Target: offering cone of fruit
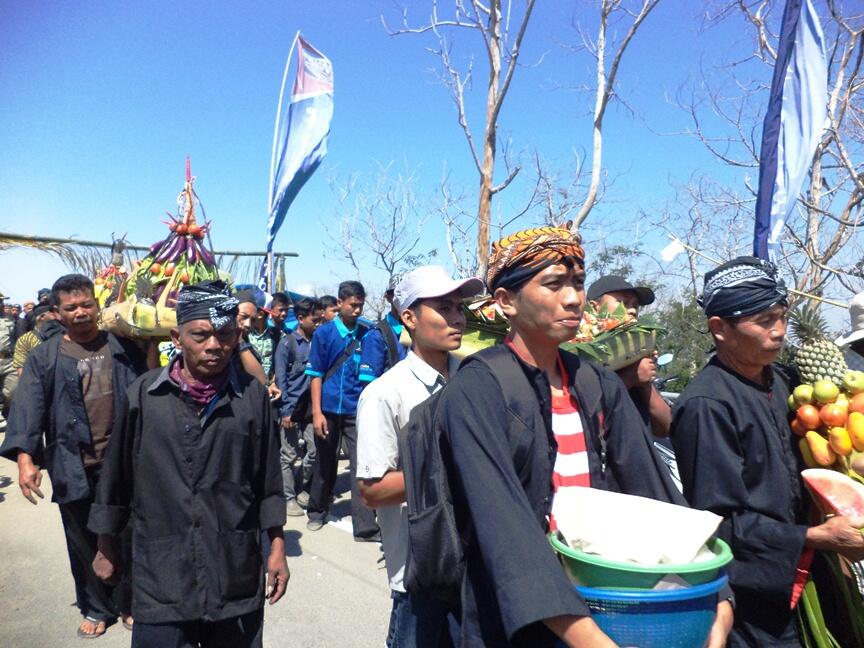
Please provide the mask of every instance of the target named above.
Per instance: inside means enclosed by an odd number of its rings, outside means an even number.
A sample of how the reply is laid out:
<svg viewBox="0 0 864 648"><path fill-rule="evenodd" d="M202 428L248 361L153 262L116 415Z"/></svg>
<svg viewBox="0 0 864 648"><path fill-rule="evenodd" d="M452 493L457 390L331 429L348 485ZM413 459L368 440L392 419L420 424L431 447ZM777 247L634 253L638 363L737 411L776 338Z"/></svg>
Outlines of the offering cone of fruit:
<svg viewBox="0 0 864 648"><path fill-rule="evenodd" d="M174 309L179 291L184 286L219 277L214 255L209 243L210 221L198 224L195 213L195 206L198 200L193 188L194 179L191 175L190 163L187 157L185 186L178 198L178 211L176 216L169 213L169 220L165 222L169 232L167 237L154 243L150 248L149 254L139 261L121 288L118 302L114 308L102 312L102 327L120 334L138 337L164 336L177 324Z"/></svg>
<svg viewBox="0 0 864 648"><path fill-rule="evenodd" d="M209 221L199 225L195 216L196 197L192 187L194 181L187 158L187 173L185 187L178 198L178 212L176 216L170 214L166 224L169 230L168 236L152 245L149 253L139 264L130 277L125 287L125 298L136 296L139 301L149 300L155 303L159 301L164 291L169 290L165 304L172 308L176 303L177 294L182 286L218 277L218 271L213 253L205 239L208 235L211 225Z"/></svg>

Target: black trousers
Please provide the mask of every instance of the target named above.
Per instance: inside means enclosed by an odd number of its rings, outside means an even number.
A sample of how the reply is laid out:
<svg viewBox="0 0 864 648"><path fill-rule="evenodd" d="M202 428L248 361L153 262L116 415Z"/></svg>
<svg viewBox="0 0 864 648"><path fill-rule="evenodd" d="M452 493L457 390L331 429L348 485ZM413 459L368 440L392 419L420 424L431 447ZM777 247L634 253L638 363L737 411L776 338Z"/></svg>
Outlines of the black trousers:
<svg viewBox="0 0 864 648"><path fill-rule="evenodd" d="M379 532L375 517L375 513L362 502L356 478L357 443L356 420L354 416L338 415L325 413L328 429L328 435L324 440L315 435L315 443L317 455L317 461L314 467L307 511L308 519L314 521L324 521L328 512L337 474L339 451L343 436L348 450L350 464L351 496L351 508L353 535L357 538L369 538Z"/></svg>
<svg viewBox="0 0 864 648"><path fill-rule="evenodd" d="M127 528L120 540L123 561L126 567L124 574L118 586L111 586L104 583L93 573L92 563L97 551L97 536L86 527L92 502L88 499L59 505L75 589L78 607L83 616L111 623L122 613L128 615L131 611L131 584L129 576L129 567L131 563L131 530ZM98 473L92 474L88 471L91 483L91 492L95 492L95 486L98 479Z"/></svg>
<svg viewBox="0 0 864 648"><path fill-rule="evenodd" d="M133 627L131 648L262 648L263 607L250 613L221 621L209 622L200 620L158 624L135 622Z"/></svg>

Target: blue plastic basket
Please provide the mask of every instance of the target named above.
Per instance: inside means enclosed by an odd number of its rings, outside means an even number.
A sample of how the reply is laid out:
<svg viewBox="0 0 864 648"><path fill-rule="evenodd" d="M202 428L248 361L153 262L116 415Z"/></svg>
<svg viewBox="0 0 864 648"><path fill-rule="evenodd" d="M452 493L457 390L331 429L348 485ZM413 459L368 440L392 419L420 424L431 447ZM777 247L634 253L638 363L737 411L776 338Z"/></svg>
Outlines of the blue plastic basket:
<svg viewBox="0 0 864 648"><path fill-rule="evenodd" d="M674 590L654 591L621 590L581 587L576 588L585 600L597 625L622 648L703 648L715 618L718 592L727 583L727 577L722 575L715 580L701 585Z"/></svg>

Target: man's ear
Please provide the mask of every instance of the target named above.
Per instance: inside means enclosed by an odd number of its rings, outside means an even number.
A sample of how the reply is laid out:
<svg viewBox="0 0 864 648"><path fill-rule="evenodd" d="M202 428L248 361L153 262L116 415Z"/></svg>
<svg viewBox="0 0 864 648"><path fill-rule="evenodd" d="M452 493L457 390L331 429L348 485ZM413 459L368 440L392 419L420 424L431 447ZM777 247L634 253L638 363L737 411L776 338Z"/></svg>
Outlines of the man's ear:
<svg viewBox="0 0 864 648"><path fill-rule="evenodd" d="M708 320L709 331L716 340L721 341L726 341L729 327L730 325L728 321L718 316L711 316Z"/></svg>
<svg viewBox="0 0 864 648"><path fill-rule="evenodd" d="M417 326L417 320L416 315L414 311L409 309L404 309L400 315L400 320L402 323L408 330L412 336Z"/></svg>
<svg viewBox="0 0 864 648"><path fill-rule="evenodd" d="M182 350L182 345L180 341L180 333L179 328L174 328L170 330L170 334L171 340L175 347Z"/></svg>
<svg viewBox="0 0 864 648"><path fill-rule="evenodd" d="M494 289L493 297L507 318L509 319L518 312L515 302L517 293L502 287Z"/></svg>

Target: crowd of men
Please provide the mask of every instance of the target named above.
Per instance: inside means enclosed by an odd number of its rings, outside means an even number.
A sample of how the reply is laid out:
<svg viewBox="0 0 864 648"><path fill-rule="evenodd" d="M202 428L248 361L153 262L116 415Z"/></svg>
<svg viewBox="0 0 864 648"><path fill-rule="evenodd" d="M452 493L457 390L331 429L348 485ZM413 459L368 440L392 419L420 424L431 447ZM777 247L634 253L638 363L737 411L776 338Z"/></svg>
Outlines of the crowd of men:
<svg viewBox="0 0 864 648"><path fill-rule="evenodd" d="M615 373L558 348L577 333L586 301L615 310L620 303L632 314L655 300L653 292L616 276L601 277L586 287L585 250L568 228L544 227L515 233L495 243L485 278L454 279L441 266L421 266L401 276L386 291L390 309L378 323L361 319L367 294L359 281L343 281L336 296L297 299L251 290L236 292L217 280L182 288L177 300L177 324L166 347L125 339L100 329L92 282L82 275L66 275L18 312L11 307L0 320L0 374L8 423L0 455L17 463L21 492L33 504L41 497L42 468L48 471L63 525L81 620L78 637L95 639L120 620L136 648L262 646L264 603L280 601L289 581L282 531L287 516L305 516L309 533L327 524L341 453L349 459L354 540L382 543L393 604L389 627L379 640L389 647L500 646L612 646L563 570L548 542L552 501L561 489L592 487L713 511L724 518L718 534L733 548L728 587L721 591L708 646L801 646L792 592L818 552L837 552L855 561L864 558L863 521L837 516L814 525L799 474L802 464L788 424L786 402L797 378L775 362L785 339L788 293L770 262L742 256L706 273L701 302L716 349L672 409L655 388L656 360L650 355ZM430 508L427 522L407 514L406 493L417 477L404 469L404 437L417 428L429 433L440 459L450 516ZM466 324L464 302L488 291L510 323L503 343L456 361ZM434 559L447 518L463 555L451 579L458 585L449 597L419 585L418 570ZM682 488L675 483L655 444L670 442L676 453Z"/></svg>

